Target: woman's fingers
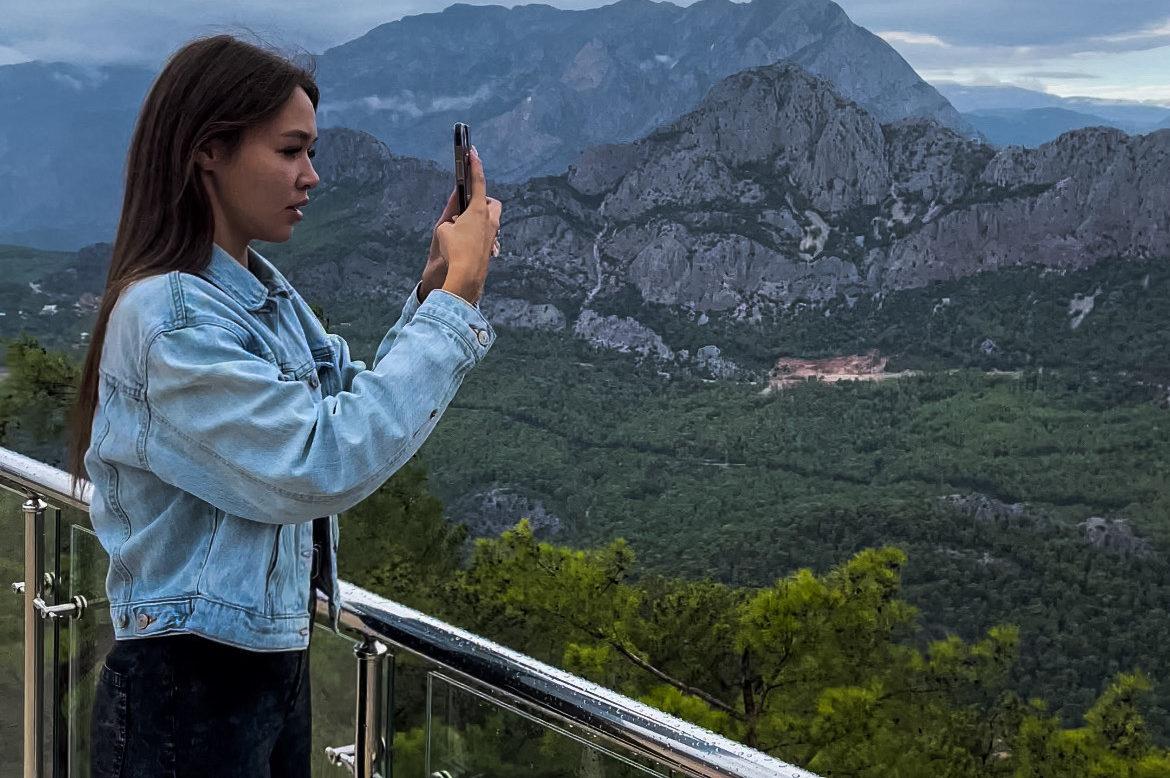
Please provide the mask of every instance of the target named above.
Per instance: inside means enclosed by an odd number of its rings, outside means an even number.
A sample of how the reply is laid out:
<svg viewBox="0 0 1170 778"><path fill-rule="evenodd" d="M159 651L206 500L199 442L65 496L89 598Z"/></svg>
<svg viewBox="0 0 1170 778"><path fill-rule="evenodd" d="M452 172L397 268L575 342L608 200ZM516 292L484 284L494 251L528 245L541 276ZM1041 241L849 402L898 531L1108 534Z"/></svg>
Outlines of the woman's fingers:
<svg viewBox="0 0 1170 778"><path fill-rule="evenodd" d="M487 198L489 217L489 221L494 230L498 232L502 211L502 204L499 200L489 197Z"/></svg>
<svg viewBox="0 0 1170 778"><path fill-rule="evenodd" d="M469 208L477 203L479 199L486 196L486 183L482 163L474 146L473 145L469 156L470 166L470 189Z"/></svg>
<svg viewBox="0 0 1170 778"><path fill-rule="evenodd" d="M456 186L452 191L437 223L442 223L454 218L458 213L458 190Z"/></svg>

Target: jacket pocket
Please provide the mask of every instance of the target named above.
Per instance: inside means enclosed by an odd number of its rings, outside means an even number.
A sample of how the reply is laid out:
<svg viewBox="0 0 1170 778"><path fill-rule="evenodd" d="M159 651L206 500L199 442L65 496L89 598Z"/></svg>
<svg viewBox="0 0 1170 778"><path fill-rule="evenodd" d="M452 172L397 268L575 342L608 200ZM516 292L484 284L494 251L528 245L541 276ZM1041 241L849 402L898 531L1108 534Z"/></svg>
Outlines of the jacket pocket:
<svg viewBox="0 0 1170 778"><path fill-rule="evenodd" d="M122 774L126 753L127 736L128 676L113 670L104 662L100 668L99 680L92 710L90 764L92 778L119 778Z"/></svg>
<svg viewBox="0 0 1170 778"><path fill-rule="evenodd" d="M210 535L207 539L207 551L205 555L204 561L196 586L196 590L201 594L206 593L205 584L205 579L207 575L212 557L213 550L219 530L225 514L217 508L212 511L212 517Z"/></svg>
<svg viewBox="0 0 1170 778"><path fill-rule="evenodd" d="M271 613L277 601L276 593L274 591L275 582L274 581L278 568L280 556L281 537L285 525L276 525L276 530L274 534L274 540L269 564L265 580L265 592L268 611Z"/></svg>

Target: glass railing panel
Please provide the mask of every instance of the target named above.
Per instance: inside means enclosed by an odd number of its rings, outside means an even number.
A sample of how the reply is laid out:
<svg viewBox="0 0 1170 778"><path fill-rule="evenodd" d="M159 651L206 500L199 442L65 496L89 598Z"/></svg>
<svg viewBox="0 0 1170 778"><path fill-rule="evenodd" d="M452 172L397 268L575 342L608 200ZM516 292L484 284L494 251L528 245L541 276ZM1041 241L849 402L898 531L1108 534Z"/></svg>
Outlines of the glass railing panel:
<svg viewBox="0 0 1170 778"><path fill-rule="evenodd" d="M24 570L23 526L24 520L22 509L24 497L0 488L0 524L4 528L0 533L0 699L6 702L0 706L0 778L14 778L21 774L23 721L22 716L23 684L23 599L11 591L10 583L23 580Z"/></svg>
<svg viewBox="0 0 1170 778"><path fill-rule="evenodd" d="M24 723L24 620L25 594L13 592L12 583L25 581L26 573L24 566L25 520L23 509L25 495L6 488L0 490L0 516L9 523L10 530L0 534L0 667L2 671L0 698L12 702L0 708L0 777L22 775ZM72 618L41 619L39 623L43 641L42 706L43 716L41 726L42 766L46 775L67 775L69 760L68 739L69 643ZM70 602L72 595L69 550L73 526L89 524L88 514L83 510L46 505L43 514L43 600L50 606ZM105 588L103 584L90 589L100 597Z"/></svg>
<svg viewBox="0 0 1170 778"><path fill-rule="evenodd" d="M70 526L67 543L63 550L69 561L64 589L71 599L75 594L85 597L88 604L81 619L69 620L64 662L68 669L68 682L63 702L66 713L66 737L70 778L89 778L89 766L91 711L101 666L113 643L113 632L105 590L105 577L109 559L92 530L75 523Z"/></svg>
<svg viewBox="0 0 1170 778"><path fill-rule="evenodd" d="M678 774L644 756L626 752L608 743L604 744L584 732L525 708L520 703L502 700L439 672L430 672L428 676L428 704L425 775L435 778L644 778L654 776L669 778Z"/></svg>
<svg viewBox="0 0 1170 778"><path fill-rule="evenodd" d="M335 748L352 744L354 739L355 688L356 670L353 650L355 642L318 624L311 637L310 656L310 679L313 717L312 774L315 778L341 778L350 774L343 767L330 763L326 756L326 748Z"/></svg>

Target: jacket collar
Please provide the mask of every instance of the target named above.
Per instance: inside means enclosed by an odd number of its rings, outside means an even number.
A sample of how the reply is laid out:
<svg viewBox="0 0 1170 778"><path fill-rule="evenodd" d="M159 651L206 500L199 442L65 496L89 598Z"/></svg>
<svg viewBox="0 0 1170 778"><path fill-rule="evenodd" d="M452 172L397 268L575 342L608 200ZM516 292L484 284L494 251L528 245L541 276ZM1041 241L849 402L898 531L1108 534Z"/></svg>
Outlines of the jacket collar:
<svg viewBox="0 0 1170 778"><path fill-rule="evenodd" d="M291 296L292 288L284 277L275 267L252 248L248 246L249 268L245 268L217 244L213 244L210 262L200 275L228 294L250 312L259 310L270 296L280 294Z"/></svg>

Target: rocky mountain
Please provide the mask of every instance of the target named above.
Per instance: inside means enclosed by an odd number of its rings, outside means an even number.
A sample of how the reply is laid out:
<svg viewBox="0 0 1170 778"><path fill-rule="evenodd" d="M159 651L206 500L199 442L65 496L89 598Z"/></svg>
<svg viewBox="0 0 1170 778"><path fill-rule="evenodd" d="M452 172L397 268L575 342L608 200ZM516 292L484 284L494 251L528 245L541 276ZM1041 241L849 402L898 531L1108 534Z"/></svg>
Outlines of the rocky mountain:
<svg viewBox="0 0 1170 778"><path fill-rule="evenodd" d="M964 128L963 120L886 42L857 25L831 0L753 0L749 3L703 0L685 8L649 0L625 0L599 8L569 12L539 4L504 7L455 4L440 13L411 16L381 27L319 56L319 76L325 97L319 116L323 124L364 129L387 143L396 153L448 162L452 122L469 121L476 146L491 160L498 180L519 181L541 174L559 174L587 146L637 139L694 108L714 82L746 69L787 59L834 82L839 91L886 122L910 116L932 117L954 128Z"/></svg>
<svg viewBox="0 0 1170 778"><path fill-rule="evenodd" d="M497 275L495 289L524 298L535 288L574 307L589 307L608 298L662 305L756 321L781 307L877 294L1027 263L1075 270L1104 259L1170 256L1170 132L1131 137L1112 129L1078 130L1034 150L1011 148L1000 151L927 120L908 120L882 125L876 117L839 95L829 83L790 65L763 67L735 75L715 87L696 110L636 143L591 148L561 177L532 181L507 208L505 229L510 260Z"/></svg>
<svg viewBox="0 0 1170 778"><path fill-rule="evenodd" d="M701 325L711 318L765 325L784 311L834 302L853 305L858 299L1011 267L1032 265L1063 270L1080 270L1101 261L1169 257L1170 249L1170 131L1132 137L1113 129L1078 129L1036 149L997 149L924 119L884 124L822 80L790 63L747 70L717 84L696 110L634 143L598 146L587 151L561 176L538 178L521 185L490 185L506 205L502 229L504 253L494 264L485 305L513 326L565 330L606 347L669 358L679 347L655 329L651 309L673 311ZM329 130L320 142L323 177L333 182L316 199L297 242L292 278L336 290L355 287L347 274L361 267L364 287L405 287L417 275L429 230L450 187L449 175L437 164L398 157L367 134ZM356 236L338 251L336 235Z"/></svg>

